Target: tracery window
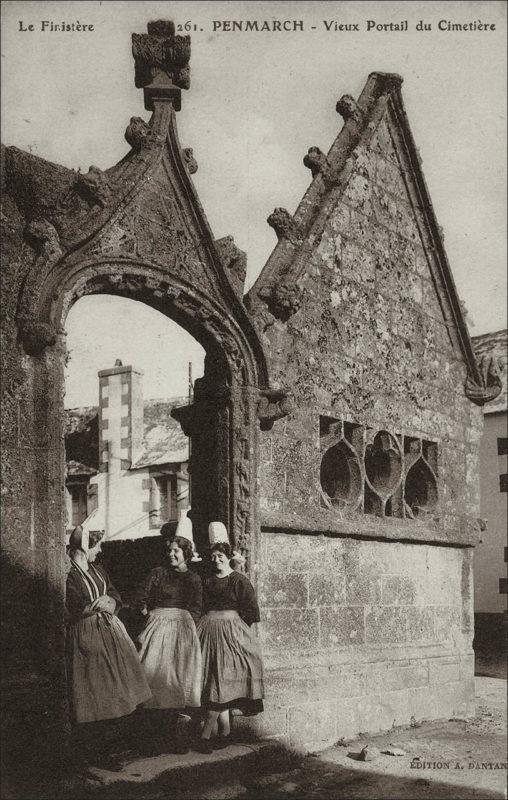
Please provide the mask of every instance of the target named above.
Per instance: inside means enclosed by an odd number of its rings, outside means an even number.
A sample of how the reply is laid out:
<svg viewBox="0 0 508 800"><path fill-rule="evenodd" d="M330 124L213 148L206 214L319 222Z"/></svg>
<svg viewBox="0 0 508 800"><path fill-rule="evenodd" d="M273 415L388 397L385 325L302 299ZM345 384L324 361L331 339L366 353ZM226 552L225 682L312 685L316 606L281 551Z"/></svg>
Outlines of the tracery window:
<svg viewBox="0 0 508 800"><path fill-rule="evenodd" d="M438 468L437 443L423 439L368 427L331 417L320 416L320 447L321 453L320 478L322 502L326 507L352 510L383 517L416 518L425 516L436 509L438 498L437 480Z"/></svg>

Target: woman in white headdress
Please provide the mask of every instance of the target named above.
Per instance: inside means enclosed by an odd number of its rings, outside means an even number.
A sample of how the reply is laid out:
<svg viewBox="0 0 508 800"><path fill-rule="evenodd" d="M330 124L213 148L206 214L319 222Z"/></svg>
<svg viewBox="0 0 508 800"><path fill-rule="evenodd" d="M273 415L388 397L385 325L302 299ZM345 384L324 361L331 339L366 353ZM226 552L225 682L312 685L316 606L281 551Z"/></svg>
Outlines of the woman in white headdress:
<svg viewBox="0 0 508 800"><path fill-rule="evenodd" d="M178 753L188 752L189 748L185 725L177 732L177 724L182 713L192 714L192 710L200 706L201 682L201 651L196 632L196 623L202 613L202 579L189 568L190 561L197 560L194 547L191 521L183 511L174 535L166 534L164 527L160 530L165 540L166 563L152 570L136 593L136 604L147 617L146 626L137 639L140 645L139 655L152 693L152 699L145 704L145 708L161 712L158 716L159 734L166 727L173 740L171 750Z"/></svg>
<svg viewBox="0 0 508 800"><path fill-rule="evenodd" d="M69 545L70 566L66 581L67 643L67 665L71 704L74 721L78 723L87 723L118 718L131 714L137 706L150 698L151 694L134 645L123 625L116 615L121 605L120 597L103 568L93 563L100 549L100 539L78 527L71 533Z"/></svg>
<svg viewBox="0 0 508 800"><path fill-rule="evenodd" d="M263 668L257 640L251 630L251 625L260 619L258 606L253 588L247 576L231 568L231 561L238 556L232 551L225 526L220 522L211 522L209 528L211 559L215 574L204 581L204 615L198 624L198 634L201 644L203 664L203 686L201 702L206 714L203 730L197 748L201 752L208 753L228 745L230 741L230 709L239 709L246 715L253 715L263 711ZM211 736L217 726L218 737L212 743Z"/></svg>

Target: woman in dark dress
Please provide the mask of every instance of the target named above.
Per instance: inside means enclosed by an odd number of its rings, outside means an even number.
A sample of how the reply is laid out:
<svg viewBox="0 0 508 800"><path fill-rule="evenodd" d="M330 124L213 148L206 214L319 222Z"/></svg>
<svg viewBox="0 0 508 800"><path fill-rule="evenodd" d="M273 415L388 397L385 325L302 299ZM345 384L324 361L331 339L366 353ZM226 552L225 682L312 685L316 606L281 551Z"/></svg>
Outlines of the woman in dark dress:
<svg viewBox="0 0 508 800"><path fill-rule="evenodd" d="M148 616L145 628L138 638L140 646L139 654L152 694L152 699L145 704L145 708L163 711L161 724L168 724L176 740L172 752L184 753L189 749L184 730L177 734L176 727L180 714L186 712L192 715L192 710L200 706L201 682L201 653L195 625L202 612L202 585L200 577L187 568L193 556L193 542L181 536L166 537L167 564L153 569L137 593L136 604Z"/></svg>
<svg viewBox="0 0 508 800"><path fill-rule="evenodd" d="M260 619L258 606L252 585L245 575L231 568L232 550L227 539L227 532L222 523L210 523L211 559L216 574L204 580L204 615L198 625L198 634L201 644L203 663L203 685L201 703L207 714L197 749L205 753L227 746L230 740L230 709L239 709L246 715L253 715L263 711L263 668L257 640L249 627ZM211 736L217 725L218 735L212 746Z"/></svg>
<svg viewBox="0 0 508 800"><path fill-rule="evenodd" d="M70 567L66 582L67 642L67 666L71 705L75 723L86 723L114 719L131 714L137 706L150 698L151 694L134 645L116 614L121 605L120 597L103 568L92 563L100 550L100 541L90 548L88 534L78 526L71 534L69 547Z"/></svg>

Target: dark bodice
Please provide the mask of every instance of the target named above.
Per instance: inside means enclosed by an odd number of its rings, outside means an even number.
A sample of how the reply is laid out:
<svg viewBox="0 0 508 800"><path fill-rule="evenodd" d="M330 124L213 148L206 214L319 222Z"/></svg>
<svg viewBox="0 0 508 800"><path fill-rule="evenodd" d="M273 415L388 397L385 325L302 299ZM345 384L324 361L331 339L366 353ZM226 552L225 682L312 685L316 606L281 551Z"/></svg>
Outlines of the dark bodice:
<svg viewBox="0 0 508 800"><path fill-rule="evenodd" d="M190 612L196 622L202 614L202 583L200 577L192 571L182 572L176 572L167 567L161 566L151 571L136 593L135 598L135 605L139 608L146 606L148 610L155 608L181 608Z"/></svg>
<svg viewBox="0 0 508 800"><path fill-rule="evenodd" d="M116 613L122 605L120 596L111 581L106 571L98 565L90 564L84 580L79 570L72 564L66 580L66 604L67 620L71 625L81 618L86 607L90 605L95 597L107 594L116 601ZM86 580L93 582L92 592L87 586Z"/></svg>
<svg viewBox="0 0 508 800"><path fill-rule="evenodd" d="M253 588L246 576L239 572L234 571L227 576L222 578L215 576L207 578L204 583L204 608L205 612L212 610L236 610L242 619L249 625L260 620L259 609Z"/></svg>

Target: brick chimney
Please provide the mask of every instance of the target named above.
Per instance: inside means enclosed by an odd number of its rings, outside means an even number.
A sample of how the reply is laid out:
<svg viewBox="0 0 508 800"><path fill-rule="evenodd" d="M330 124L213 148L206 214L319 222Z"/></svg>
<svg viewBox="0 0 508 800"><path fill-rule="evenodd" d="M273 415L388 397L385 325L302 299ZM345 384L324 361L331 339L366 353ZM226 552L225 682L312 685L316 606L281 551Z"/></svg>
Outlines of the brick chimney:
<svg viewBox="0 0 508 800"><path fill-rule="evenodd" d="M99 446L100 472L117 473L129 469L132 463L138 456L141 450L143 435L143 415L142 372L130 366L123 366L121 361L117 359L113 368L99 371Z"/></svg>

